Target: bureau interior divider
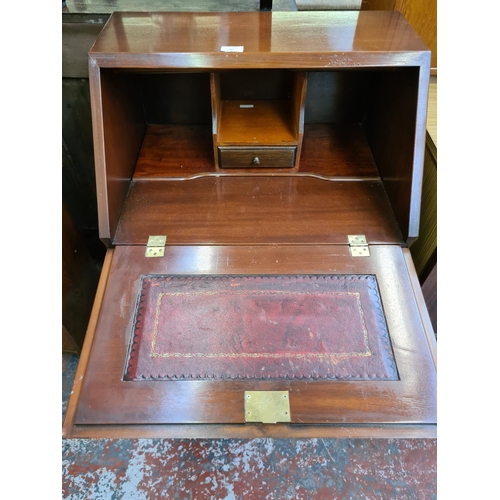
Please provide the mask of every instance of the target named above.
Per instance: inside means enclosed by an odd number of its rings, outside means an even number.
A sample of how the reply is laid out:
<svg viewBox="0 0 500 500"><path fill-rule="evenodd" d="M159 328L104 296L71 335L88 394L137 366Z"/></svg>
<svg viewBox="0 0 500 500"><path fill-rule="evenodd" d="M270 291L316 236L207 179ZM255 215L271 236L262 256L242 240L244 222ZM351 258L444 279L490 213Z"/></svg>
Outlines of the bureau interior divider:
<svg viewBox="0 0 500 500"><path fill-rule="evenodd" d="M280 171L286 169L298 170L304 123L304 99L306 87L306 73L287 70L240 70L211 74L211 82L215 163L217 169L240 168L255 170L263 168L269 168Z"/></svg>

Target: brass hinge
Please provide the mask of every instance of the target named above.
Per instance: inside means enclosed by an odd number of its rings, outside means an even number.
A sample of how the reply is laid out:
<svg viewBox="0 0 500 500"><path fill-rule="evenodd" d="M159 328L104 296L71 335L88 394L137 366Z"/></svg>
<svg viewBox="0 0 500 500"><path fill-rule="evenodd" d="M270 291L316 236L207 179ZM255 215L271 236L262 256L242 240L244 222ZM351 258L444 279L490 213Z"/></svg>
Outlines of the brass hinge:
<svg viewBox="0 0 500 500"><path fill-rule="evenodd" d="M289 391L244 391L244 402L245 422L274 423L291 421L289 395Z"/></svg>
<svg viewBox="0 0 500 500"><path fill-rule="evenodd" d="M348 235L348 239L350 252L351 256L356 257L365 257L370 256L370 252L365 235Z"/></svg>
<svg viewBox="0 0 500 500"><path fill-rule="evenodd" d="M166 235L156 235L154 236L149 236L145 254L146 257L160 257L164 256L164 253L166 241Z"/></svg>

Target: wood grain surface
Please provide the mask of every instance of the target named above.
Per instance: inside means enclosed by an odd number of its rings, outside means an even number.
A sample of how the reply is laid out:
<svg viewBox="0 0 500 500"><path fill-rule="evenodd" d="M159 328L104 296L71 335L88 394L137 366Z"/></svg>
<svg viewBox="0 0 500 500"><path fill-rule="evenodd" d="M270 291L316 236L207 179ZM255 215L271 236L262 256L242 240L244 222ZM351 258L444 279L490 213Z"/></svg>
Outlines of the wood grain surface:
<svg viewBox="0 0 500 500"><path fill-rule="evenodd" d="M362 0L361 5L361 10L392 10L396 7L397 3L403 0Z"/></svg>
<svg viewBox="0 0 500 500"><path fill-rule="evenodd" d="M402 250L398 246L371 246L372 256L365 259L353 258L346 247L166 247L166 258L146 259L142 247L117 247L115 251L107 288L80 399L76 419L77 424L227 423L243 423L243 390L289 390L293 423L338 423L398 423L429 424L435 422L435 373L432 357L422 325ZM140 382L122 382L123 370L141 274L285 274L289 272L297 274L346 273L374 274L377 278L398 368L400 381L389 382L260 381L208 382L204 381Z"/></svg>
<svg viewBox="0 0 500 500"><path fill-rule="evenodd" d="M266 147L219 147L220 168L224 169L229 168L233 169L248 168L254 169L261 168L279 169L284 168L293 169L296 155L296 147L278 147L268 146Z"/></svg>
<svg viewBox="0 0 500 500"><path fill-rule="evenodd" d="M347 234L365 234L369 243L402 243L402 238L381 181L328 181L305 177L275 176L231 176L227 177L205 177L186 181L166 180L133 180L114 240L114 245L145 245L149 235L165 234L171 245L207 244L221 245L234 244L347 244Z"/></svg>
<svg viewBox="0 0 500 500"><path fill-rule="evenodd" d="M214 166L218 170L218 145L246 145L250 143L273 145L298 145L296 160L302 160L300 131L303 105L305 123L317 124L315 117L321 114L317 103L330 101L314 94L322 89L326 96L334 87L334 103L342 102L342 96L350 96L349 103L354 102L349 82L370 90L363 93L362 103L354 107L358 122L366 116L365 132L403 237L409 244L418 234L420 200L429 60L430 53L398 12L368 12L238 13L227 15L210 13L138 14L115 13L111 18L91 51L90 62L93 73L91 90L98 95L93 101L100 236L108 244L114 240L116 226L135 166L147 118L139 116L144 108L150 116L155 105L144 106L133 87L143 88L142 76L112 71L107 68L169 70L210 70L222 72L220 77L201 75L207 97L212 93L212 107ZM256 70L272 69L278 98L290 82L299 82L301 72L290 80L281 69L328 69L327 78L317 73L308 80L308 93L304 83L290 87L295 97L288 100L265 100L264 110L248 121L244 119L238 101L224 100L222 94L229 92L222 83L233 77L221 76L227 68ZM220 52L221 44L243 45L242 53ZM159 75L167 81L198 81L198 77ZM190 172L205 170L205 166L195 158L186 169ZM237 107L226 126L224 107ZM326 125L336 124L329 111L319 122ZM350 70L362 67L376 69L375 75ZM253 76L250 91L256 90L258 98L263 96ZM328 134L320 145L317 134L313 139L319 147L329 146ZM384 66L406 66L400 70L380 72ZM324 175L325 159L319 159L320 171ZM166 166L166 176L172 175L172 166ZM202 100L206 109L210 103L208 97ZM178 124L169 118L165 124ZM174 165L179 162L174 151ZM374 76L376 85L369 85ZM207 125L211 119L207 110ZM219 87L216 78L223 80Z"/></svg>
<svg viewBox="0 0 500 500"><path fill-rule="evenodd" d="M437 426L433 424L405 424L373 425L353 424L349 425L335 424L331 425L269 424L185 424L125 425L82 425L74 424L65 434L65 438L122 439L151 439L156 438L207 439L218 438L222 439L237 438L242 439L265 438L329 438L344 439L348 438L373 439L435 439L437 435Z"/></svg>
<svg viewBox="0 0 500 500"><path fill-rule="evenodd" d="M89 54L100 234L104 242L118 245L109 257L93 314L65 426L66 435L127 437L213 436L428 436L436 433L436 382L435 353L413 263L401 246L418 235L430 52L399 12L365 11L358 12L232 13L114 13ZM371 274L376 276L400 378L395 381L202 381L124 382L123 376L141 275L146 274ZM256 76L249 88L257 102L272 96L266 107L287 102L286 128L298 149L300 172L265 174L253 171L228 175L218 171L217 145L224 144L223 105L235 99L229 82L242 76L226 74L226 70L293 70L297 74L290 80L288 72L276 71L272 89ZM292 421L290 426L244 425L243 390L290 390ZM146 241L151 234L167 234L165 258L149 259L144 256ZM366 234L372 256L354 259L346 244L348 234ZM288 141L282 127L263 126L263 140ZM176 87L191 106L184 111L175 100ZM240 146L252 141L245 124ZM225 52L222 46L243 46L242 52ZM235 116L229 135L244 122ZM273 110L271 119L285 116ZM178 165L186 157L186 172ZM197 149L184 156L183 148Z"/></svg>
<svg viewBox="0 0 500 500"><path fill-rule="evenodd" d="M98 213L99 217L99 232L101 240L109 246L116 229L120 213L128 191L146 129L145 117L139 102L135 97L137 93L136 82L133 76L116 74L112 72L102 72L91 59L89 65L89 72L95 157Z"/></svg>
<svg viewBox="0 0 500 500"><path fill-rule="evenodd" d="M203 173L215 172L212 136L209 127L202 125L161 125L152 124L148 125L134 173L135 178L148 178L175 177L180 178ZM361 125L338 125L321 124L305 124L302 151L298 172L313 173L330 177L380 177L374 158ZM254 173L260 170L247 169L247 173Z"/></svg>
<svg viewBox="0 0 500 500"><path fill-rule="evenodd" d="M295 133L296 128L293 123L292 102L288 100L244 100L240 101L222 100L220 122L218 137L218 145L242 145L246 144L259 145L296 145L298 138ZM250 108L244 108L240 106L253 106Z"/></svg>
<svg viewBox="0 0 500 500"><path fill-rule="evenodd" d="M399 12L389 11L364 11L360 12L240 12L229 15L218 13L113 13L89 54L101 67L142 68L162 67L199 69L224 68L332 68L339 67L417 65L425 64L430 55L428 49ZM243 46L245 51L232 53L221 51L221 46ZM196 33L187 37L186 33Z"/></svg>
<svg viewBox="0 0 500 500"><path fill-rule="evenodd" d="M400 0L401 3L400 10L405 17L429 48L432 54L431 59L431 69L433 74L437 74L437 67L438 63L437 58L437 0Z"/></svg>
<svg viewBox="0 0 500 500"><path fill-rule="evenodd" d="M434 330L426 305L425 301L415 269L411 255L410 250L406 248L402 249L403 253L409 273L410 279L414 292L421 319L425 332L431 354L433 359L434 365L437 369L437 344Z"/></svg>
<svg viewBox="0 0 500 500"><path fill-rule="evenodd" d="M305 124L301 158L299 172L312 172L323 175L330 176L363 177L379 177L380 175L362 126L357 124Z"/></svg>
<svg viewBox="0 0 500 500"><path fill-rule="evenodd" d="M427 120L427 130L431 137L437 149L437 137L438 133L437 126L437 77L431 75L429 85L428 107Z"/></svg>
<svg viewBox="0 0 500 500"><path fill-rule="evenodd" d="M89 357L94 340L98 318L100 313L107 285L114 250L108 248L104 261L89 321L85 338L81 352L80 359L75 376L72 391L69 400L63 424L63 436L69 437L72 433L78 403L82 387L83 379L87 369Z"/></svg>
<svg viewBox="0 0 500 500"><path fill-rule="evenodd" d="M405 240L409 243L418 236L419 229L424 150L425 146L425 127L429 73L428 65L426 69L412 68L385 74L378 82L378 91L372 103L367 117L365 129L367 138L389 198Z"/></svg>
<svg viewBox="0 0 500 500"><path fill-rule="evenodd" d="M134 177L161 177L165 176L182 177L207 172L215 172L212 136L210 126L202 125L148 125L134 172Z"/></svg>

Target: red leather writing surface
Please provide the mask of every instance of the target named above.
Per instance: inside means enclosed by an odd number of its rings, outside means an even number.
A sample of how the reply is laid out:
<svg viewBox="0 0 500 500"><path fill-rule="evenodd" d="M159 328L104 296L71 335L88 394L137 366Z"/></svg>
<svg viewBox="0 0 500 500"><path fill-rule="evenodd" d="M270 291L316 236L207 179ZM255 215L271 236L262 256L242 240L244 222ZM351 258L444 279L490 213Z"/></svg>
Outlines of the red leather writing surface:
<svg viewBox="0 0 500 500"><path fill-rule="evenodd" d="M129 352L125 380L214 379L231 379L246 378L269 379L314 378L325 379L398 380L397 372L375 277L370 275L315 275L301 276L144 276L136 313L133 336Z"/></svg>

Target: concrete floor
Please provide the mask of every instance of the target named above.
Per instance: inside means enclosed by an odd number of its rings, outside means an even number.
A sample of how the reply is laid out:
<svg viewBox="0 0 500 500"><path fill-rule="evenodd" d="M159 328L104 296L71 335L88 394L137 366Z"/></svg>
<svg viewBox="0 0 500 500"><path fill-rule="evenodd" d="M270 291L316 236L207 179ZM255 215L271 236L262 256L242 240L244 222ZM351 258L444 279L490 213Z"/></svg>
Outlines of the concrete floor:
<svg viewBox="0 0 500 500"><path fill-rule="evenodd" d="M268 439L217 439L213 440L173 439L80 439L62 440L62 478L63 498L72 500L157 499L235 499L280 499L306 500L319 499L435 499L437 486L436 469L436 439ZM77 355L63 354L62 373L63 377L63 417L65 411L78 360Z"/></svg>

